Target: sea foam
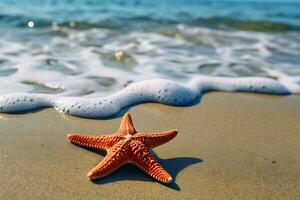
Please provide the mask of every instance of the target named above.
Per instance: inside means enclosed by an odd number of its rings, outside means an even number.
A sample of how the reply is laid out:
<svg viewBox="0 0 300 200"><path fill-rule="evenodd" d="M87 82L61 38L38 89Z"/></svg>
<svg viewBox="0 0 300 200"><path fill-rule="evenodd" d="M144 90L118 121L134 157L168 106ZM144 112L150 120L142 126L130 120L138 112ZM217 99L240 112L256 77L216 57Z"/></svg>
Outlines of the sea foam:
<svg viewBox="0 0 300 200"><path fill-rule="evenodd" d="M258 77L244 78L230 78L224 77L198 76L185 83L178 83L174 81L163 79L154 79L133 83L122 90L106 97L97 98L69 97L65 97L53 95L42 94L18 93L3 95L0 98L0 112L13 113L24 112L47 107L52 107L62 113L87 118L99 118L110 117L118 114L123 110L135 105L148 102L153 102L176 106L187 106L197 103L201 99L202 95L210 91L231 91L254 92L280 95L293 94L300 94L300 88L299 79L292 80L283 78L278 80Z"/></svg>
<svg viewBox="0 0 300 200"><path fill-rule="evenodd" d="M188 106L199 102L204 94L210 91L235 91L256 92L274 94L299 94L300 74L300 32L296 31L268 32L248 31L206 27L183 22L166 24L145 29L140 27L140 21L134 26L126 27L126 33L123 29L104 27L80 27L80 23L73 26L63 23L53 21L53 23L41 26L37 21L33 28L16 27L0 30L0 66L0 112L13 113L27 112L36 109L52 107L63 113L82 117L93 118L111 117L122 112L134 105L147 102L153 102L177 106Z"/></svg>

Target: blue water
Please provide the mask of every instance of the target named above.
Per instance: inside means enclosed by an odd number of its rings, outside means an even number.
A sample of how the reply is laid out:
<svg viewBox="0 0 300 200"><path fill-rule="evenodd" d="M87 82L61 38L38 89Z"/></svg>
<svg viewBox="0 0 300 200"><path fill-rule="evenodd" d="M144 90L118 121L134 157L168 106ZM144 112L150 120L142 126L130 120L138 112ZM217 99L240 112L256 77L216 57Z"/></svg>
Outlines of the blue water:
<svg viewBox="0 0 300 200"><path fill-rule="evenodd" d="M20 92L31 93L48 93L60 96L79 96L92 97L105 96L121 90L130 84L138 81L156 78L161 78L173 80L180 82L186 82L199 75L234 77L251 77L255 76L276 79L285 76L292 78L300 75L300 1L240 1L160 0L17 0L0 0L0 94Z"/></svg>
<svg viewBox="0 0 300 200"><path fill-rule="evenodd" d="M299 29L300 23L300 1L266 1L262 0L252 1L242 1L190 0L165 0L161 1L155 0L63 0L22 0L1 0L0 5L0 24L7 27L16 26L23 26L28 20L32 20L36 22L36 27L43 27L54 21L61 23L73 21L80 22L87 25L82 27L90 27L94 26L99 27L124 28L123 26L130 26L127 28L145 28L148 26L177 23L183 23L217 27L229 27L247 29L275 30L280 30ZM261 22L255 25L244 23L249 21L254 22ZM272 24L263 26L262 22L268 22ZM277 24L277 29L275 25L273 23Z"/></svg>

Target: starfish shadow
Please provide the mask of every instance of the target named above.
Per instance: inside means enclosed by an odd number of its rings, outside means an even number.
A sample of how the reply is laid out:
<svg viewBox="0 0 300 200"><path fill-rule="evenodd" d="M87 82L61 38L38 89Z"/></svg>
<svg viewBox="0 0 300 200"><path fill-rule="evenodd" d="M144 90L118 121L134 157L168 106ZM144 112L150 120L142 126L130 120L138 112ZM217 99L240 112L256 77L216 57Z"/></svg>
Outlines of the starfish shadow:
<svg viewBox="0 0 300 200"><path fill-rule="evenodd" d="M203 160L198 158L192 157L179 157L167 159L163 159L159 158L152 150L152 152L158 162L170 173L173 178L173 182L169 184L160 183L164 185L166 185L165 186L175 190L180 191L180 187L177 185L176 180L177 176L179 173L181 171L191 165L203 162Z"/></svg>
<svg viewBox="0 0 300 200"><path fill-rule="evenodd" d="M135 166L131 164L127 164L121 167L117 170L111 174L100 179L92 180L93 183L99 185L103 184L107 184L124 180L141 181L153 182L157 182L165 186L175 190L180 191L180 187L178 186L176 182L176 178L180 171L181 171L191 165L203 162L203 160L198 158L192 157L179 157L167 159L163 159L159 158L152 150L153 157L154 156L159 163L170 173L173 178L173 182L171 184L167 184L163 183L157 181L141 170L139 169ZM93 149L86 147L84 147L77 145L78 146L85 149L103 156L107 155L105 154L107 153L103 150Z"/></svg>

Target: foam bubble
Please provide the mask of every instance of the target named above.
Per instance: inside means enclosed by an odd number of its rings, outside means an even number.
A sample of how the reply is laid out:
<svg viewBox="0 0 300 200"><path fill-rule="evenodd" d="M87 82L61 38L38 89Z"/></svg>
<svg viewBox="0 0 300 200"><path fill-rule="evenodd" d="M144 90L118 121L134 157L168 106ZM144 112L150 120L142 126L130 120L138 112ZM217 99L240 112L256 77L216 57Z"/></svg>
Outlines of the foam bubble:
<svg viewBox="0 0 300 200"><path fill-rule="evenodd" d="M60 112L81 117L92 118L96 118L109 117L117 114L123 109L140 103L153 102L177 106L185 106L190 105L198 101L202 95L209 91L232 91L255 92L282 95L294 93L300 93L300 78L293 80L286 79L276 80L258 77L246 78L231 78L204 76L199 76L184 84L164 79L153 79L134 83L124 89L109 96L100 98L61 97L52 95L28 94L19 93L0 96L0 111L8 113L22 112L45 107L53 107Z"/></svg>
<svg viewBox="0 0 300 200"><path fill-rule="evenodd" d="M155 29L148 31L137 29L132 30L125 34L121 31L101 28L81 29L72 28L53 22L49 29L35 28L34 33L30 29L1 32L0 45L6 48L0 48L0 94L5 94L18 92L31 93L50 93L61 96L76 96L95 97L106 96L122 89L130 83L148 79L161 78L183 82L191 79L200 74L206 75L240 77L250 76L269 77L273 75L268 72L271 69L289 76L300 75L299 60L300 49L299 32L292 33L288 32L277 33L253 32L213 29L185 24L174 24L162 29ZM113 84L102 84L105 79L114 80Z"/></svg>
<svg viewBox="0 0 300 200"><path fill-rule="evenodd" d="M215 29L187 24L176 24L172 23L163 27L147 29L136 29L132 27L124 34L123 30L96 27L80 28L83 24L78 23L74 24L53 22L48 28L36 21L39 26L35 26L34 30L18 28L0 32L0 46L6 47L0 49L0 111L9 113L20 112L47 107L53 107L63 113L84 117L96 118L112 116L132 105L148 102L154 102L178 106L185 106L198 102L202 95L209 91L234 91L257 92L275 94L299 94L299 78L300 32L262 32L222 29Z"/></svg>

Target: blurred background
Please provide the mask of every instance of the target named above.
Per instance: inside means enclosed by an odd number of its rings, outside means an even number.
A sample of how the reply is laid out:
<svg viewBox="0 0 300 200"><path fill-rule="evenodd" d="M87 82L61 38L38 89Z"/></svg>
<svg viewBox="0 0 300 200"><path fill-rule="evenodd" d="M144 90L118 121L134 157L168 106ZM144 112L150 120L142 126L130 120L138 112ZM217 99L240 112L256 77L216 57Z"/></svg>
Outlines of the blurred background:
<svg viewBox="0 0 300 200"><path fill-rule="evenodd" d="M54 94L64 96L78 96L95 97L107 95L120 90L133 82L154 78L163 78L184 82L196 76L203 75L235 77L254 76L268 77L276 79L281 76L295 77L300 75L300 1L268 1L260 0L254 1L176 0L31 0L0 0L0 94L19 92Z"/></svg>

